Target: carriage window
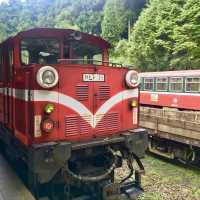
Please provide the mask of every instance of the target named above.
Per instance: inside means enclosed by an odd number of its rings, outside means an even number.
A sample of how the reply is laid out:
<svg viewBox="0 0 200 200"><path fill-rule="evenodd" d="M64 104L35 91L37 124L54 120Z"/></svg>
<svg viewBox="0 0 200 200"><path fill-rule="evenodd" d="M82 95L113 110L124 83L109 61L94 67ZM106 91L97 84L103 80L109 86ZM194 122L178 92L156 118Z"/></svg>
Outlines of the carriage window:
<svg viewBox="0 0 200 200"><path fill-rule="evenodd" d="M2 55L2 51L0 48L0 81L3 81L3 60Z"/></svg>
<svg viewBox="0 0 200 200"><path fill-rule="evenodd" d="M64 58L67 59L71 59L74 64L102 64L102 56L103 50L99 47L85 43L81 41L71 41L67 39L65 39L64 44Z"/></svg>
<svg viewBox="0 0 200 200"><path fill-rule="evenodd" d="M144 78L144 90L153 90L154 88L154 79L152 78Z"/></svg>
<svg viewBox="0 0 200 200"><path fill-rule="evenodd" d="M26 65L33 64L54 64L58 63L58 59L60 58L60 54L59 43L56 39L40 38L28 38L30 39L26 39L22 40L21 45L21 62Z"/></svg>
<svg viewBox="0 0 200 200"><path fill-rule="evenodd" d="M168 78L164 77L162 78L156 78L156 89L159 91L167 91L168 89Z"/></svg>
<svg viewBox="0 0 200 200"><path fill-rule="evenodd" d="M200 92L200 78L198 77L189 77L191 78L186 78L186 92Z"/></svg>
<svg viewBox="0 0 200 200"><path fill-rule="evenodd" d="M179 77L174 77L170 78L170 91L177 92L182 92L183 90L183 78Z"/></svg>

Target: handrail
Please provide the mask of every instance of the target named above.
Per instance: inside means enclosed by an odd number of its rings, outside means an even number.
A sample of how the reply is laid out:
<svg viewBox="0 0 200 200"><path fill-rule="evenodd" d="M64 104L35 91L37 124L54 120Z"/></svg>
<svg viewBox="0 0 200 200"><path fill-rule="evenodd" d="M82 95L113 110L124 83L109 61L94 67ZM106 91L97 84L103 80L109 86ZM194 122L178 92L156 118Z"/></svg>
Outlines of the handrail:
<svg viewBox="0 0 200 200"><path fill-rule="evenodd" d="M133 66L124 65L119 63L109 62L110 61L105 61L90 59L85 60L83 59L58 59L58 62L65 62L63 61L69 62L73 62L74 60L74 62L78 61L82 61L82 64L93 64L94 62L101 63L98 65L102 65L107 64L110 66L115 67L122 67L120 68L124 67L129 68L133 68Z"/></svg>

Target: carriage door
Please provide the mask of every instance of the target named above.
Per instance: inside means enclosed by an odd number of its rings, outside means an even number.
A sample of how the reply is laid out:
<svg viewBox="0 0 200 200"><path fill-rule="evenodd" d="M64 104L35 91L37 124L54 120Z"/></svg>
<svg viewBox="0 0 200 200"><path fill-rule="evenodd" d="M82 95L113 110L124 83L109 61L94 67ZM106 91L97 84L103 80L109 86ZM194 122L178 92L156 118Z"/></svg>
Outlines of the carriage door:
<svg viewBox="0 0 200 200"><path fill-rule="evenodd" d="M4 114L4 118L5 122L10 129L12 128L13 124L13 92L12 85L13 67L13 48L9 47L10 48L6 49L5 57L6 75L6 81L7 81L4 88L4 107L5 105Z"/></svg>

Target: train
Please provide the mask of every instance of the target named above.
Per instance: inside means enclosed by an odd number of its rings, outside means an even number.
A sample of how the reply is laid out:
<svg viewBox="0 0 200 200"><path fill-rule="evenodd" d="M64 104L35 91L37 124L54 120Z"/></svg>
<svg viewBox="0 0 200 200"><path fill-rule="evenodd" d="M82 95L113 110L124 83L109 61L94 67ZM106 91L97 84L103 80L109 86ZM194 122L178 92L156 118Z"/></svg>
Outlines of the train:
<svg viewBox="0 0 200 200"><path fill-rule="evenodd" d="M184 163L193 164L200 166L200 103L199 105L200 97L200 70L184 70L180 71L149 72L140 73L141 83L140 101L141 105L141 113L140 117L141 122L140 125L149 129L150 140L149 149L152 152L172 159L176 159Z"/></svg>
<svg viewBox="0 0 200 200"><path fill-rule="evenodd" d="M26 167L27 185L38 200L44 196L43 191L47 191L49 200L78 200L101 199L106 200L117 196L120 199L133 199L143 192L141 184L141 176L144 172L144 168L140 159L144 156L148 143L147 130L139 128L139 76L136 71L125 66L109 62L109 50L111 46L108 42L97 36L70 29L42 28L36 28L18 33L0 44L0 139L6 154L14 162L23 163ZM126 162L129 170L127 176L120 180L116 179L115 170L122 167ZM133 165L133 160L139 165L136 169Z"/></svg>

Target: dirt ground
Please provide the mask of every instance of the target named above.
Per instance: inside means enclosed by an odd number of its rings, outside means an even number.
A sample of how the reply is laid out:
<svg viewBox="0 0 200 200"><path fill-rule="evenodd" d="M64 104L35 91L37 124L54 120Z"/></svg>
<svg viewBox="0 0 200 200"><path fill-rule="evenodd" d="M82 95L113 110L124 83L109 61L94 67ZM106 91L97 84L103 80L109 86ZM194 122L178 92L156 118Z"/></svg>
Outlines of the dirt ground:
<svg viewBox="0 0 200 200"><path fill-rule="evenodd" d="M182 165L172 164L166 160L155 157L149 156L145 156L147 157L143 160L145 167L146 173L143 177L143 186L145 190L144 195L139 200L200 200L200 170L196 169L192 169L189 167L185 167Z"/></svg>

